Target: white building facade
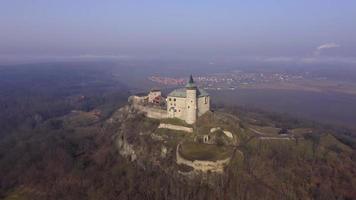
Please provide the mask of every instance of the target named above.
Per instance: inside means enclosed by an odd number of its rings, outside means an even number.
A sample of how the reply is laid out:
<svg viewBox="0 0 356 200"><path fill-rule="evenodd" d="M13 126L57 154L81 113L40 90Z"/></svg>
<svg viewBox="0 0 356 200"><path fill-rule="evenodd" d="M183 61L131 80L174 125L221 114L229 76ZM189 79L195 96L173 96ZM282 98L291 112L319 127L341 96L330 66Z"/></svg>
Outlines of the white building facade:
<svg viewBox="0 0 356 200"><path fill-rule="evenodd" d="M185 88L180 88L173 91L168 95L166 100L168 117L173 118L178 118L183 120L189 124L194 124L199 116L203 115L205 113L210 110L210 96L205 90L198 88L194 82L193 78L191 75L189 81Z"/></svg>

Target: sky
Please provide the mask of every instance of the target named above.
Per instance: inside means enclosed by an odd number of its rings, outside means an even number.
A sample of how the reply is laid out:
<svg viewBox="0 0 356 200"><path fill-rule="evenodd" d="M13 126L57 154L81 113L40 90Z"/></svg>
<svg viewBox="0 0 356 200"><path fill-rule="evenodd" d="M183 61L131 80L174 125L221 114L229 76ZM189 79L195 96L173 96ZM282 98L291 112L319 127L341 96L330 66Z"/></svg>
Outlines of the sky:
<svg viewBox="0 0 356 200"><path fill-rule="evenodd" d="M45 58L49 60L82 59L108 59L173 58L181 59L188 58L204 59L208 60L230 58L238 58L261 59L267 62L287 62L291 61L314 62L341 62L356 63L356 0L350 0L169 0L24 0L0 0L0 62L23 60L33 60Z"/></svg>

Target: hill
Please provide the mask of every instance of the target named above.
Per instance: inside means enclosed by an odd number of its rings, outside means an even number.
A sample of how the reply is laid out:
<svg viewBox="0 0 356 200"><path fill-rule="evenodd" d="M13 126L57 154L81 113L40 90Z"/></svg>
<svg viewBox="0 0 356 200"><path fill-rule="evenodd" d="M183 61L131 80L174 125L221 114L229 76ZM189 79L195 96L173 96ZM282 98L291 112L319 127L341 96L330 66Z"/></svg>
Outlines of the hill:
<svg viewBox="0 0 356 200"><path fill-rule="evenodd" d="M16 87L11 86L14 82L5 80L6 85L0 85L2 94L0 120L1 129L0 146L0 199L180 199L355 199L356 169L355 139L353 131L338 127L324 125L283 115L242 107L214 106L214 111L202 116L192 127L192 133L165 128L159 124L188 126L183 122L176 119L164 120L156 120L148 118L127 104L129 93L124 85L109 74L94 70L96 80L93 81L92 71L87 71L85 67L74 68L70 75L54 67L41 72L51 77L33 82L26 76L37 74L29 69L22 78L16 73L12 74L19 80ZM34 86L43 93L25 92ZM11 70L3 71L8 73L5 77L10 76ZM53 78L57 84L50 85Z"/></svg>
<svg viewBox="0 0 356 200"><path fill-rule="evenodd" d="M239 110L240 115L234 115L221 110L202 117L197 125L197 130L201 132L205 129L218 125L231 131L236 137L236 141L211 148L213 154L209 153L210 148L194 144L194 137L184 132L157 128L160 122L147 118L139 112L127 106L115 112L110 118L100 119L95 123L89 117L89 123L75 123L79 118L86 119L90 113L77 113L75 118L72 114L61 117L64 121L70 121L74 123L65 123L60 127L47 125L53 118L34 130L16 134L1 141L0 150L1 196L6 199L153 199L161 198L178 199L190 198L197 199L233 198L238 199L351 199L355 197L354 189L355 183L355 149L341 142L330 133L311 128L297 128L289 129L289 137L293 136L296 140L260 139L266 137L281 137L275 131L280 129L270 123L285 125L284 122L270 120L267 125L250 117L254 116L258 118L261 114ZM223 173L197 171L188 166L177 164L175 154L175 146L186 140L182 155L188 159L209 159L220 158L216 151L221 151L221 158L232 157L231 161L224 168ZM120 152L118 143L123 134L127 142L124 153ZM225 145L231 145L231 151L220 150Z"/></svg>

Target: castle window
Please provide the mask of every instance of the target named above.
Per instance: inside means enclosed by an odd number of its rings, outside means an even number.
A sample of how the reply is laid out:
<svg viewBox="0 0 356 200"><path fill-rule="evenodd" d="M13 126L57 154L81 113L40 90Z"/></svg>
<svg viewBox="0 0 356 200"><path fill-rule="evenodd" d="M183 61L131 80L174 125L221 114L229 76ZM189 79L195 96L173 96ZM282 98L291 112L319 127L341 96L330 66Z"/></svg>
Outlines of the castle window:
<svg viewBox="0 0 356 200"><path fill-rule="evenodd" d="M190 107L191 106L188 106L188 110Z"/></svg>
<svg viewBox="0 0 356 200"><path fill-rule="evenodd" d="M191 102L192 103L193 103L192 99Z"/></svg>
<svg viewBox="0 0 356 200"><path fill-rule="evenodd" d="M176 98L174 98L174 101L176 101Z"/></svg>
<svg viewBox="0 0 356 200"><path fill-rule="evenodd" d="M171 98L169 98L169 101L171 101Z"/></svg>
<svg viewBox="0 0 356 200"><path fill-rule="evenodd" d="M207 100L208 101L206 96L205 99L205 104L207 104Z"/></svg>

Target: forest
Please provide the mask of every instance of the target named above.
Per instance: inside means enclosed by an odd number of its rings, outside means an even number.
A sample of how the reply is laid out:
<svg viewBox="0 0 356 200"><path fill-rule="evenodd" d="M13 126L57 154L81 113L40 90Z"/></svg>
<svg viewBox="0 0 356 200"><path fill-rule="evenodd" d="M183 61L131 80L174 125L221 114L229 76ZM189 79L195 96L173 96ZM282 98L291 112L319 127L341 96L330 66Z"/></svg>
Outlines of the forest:
<svg viewBox="0 0 356 200"><path fill-rule="evenodd" d="M246 155L243 161L230 164L222 176L211 176L212 182L205 182L198 179L183 179L179 176L167 174L157 167L150 165L143 167L120 156L117 152L113 139L118 130L128 126L127 134L139 130L134 124L141 121L139 116L127 124L111 125L106 122L116 110L127 103L127 98L130 94L128 86L113 77L110 70L99 67L89 67L84 64L65 64L64 68L61 64L47 64L29 66L1 67L0 81L0 199L155 199L355 199L356 175L356 142L353 130L321 124L284 115L243 107L229 107L222 105L214 105L213 109L231 113L241 118L240 126L244 127L244 120L252 116L261 124L275 123L278 127L287 129L311 127L319 131L312 134L306 134L302 136L307 145L251 142L242 148Z"/></svg>

